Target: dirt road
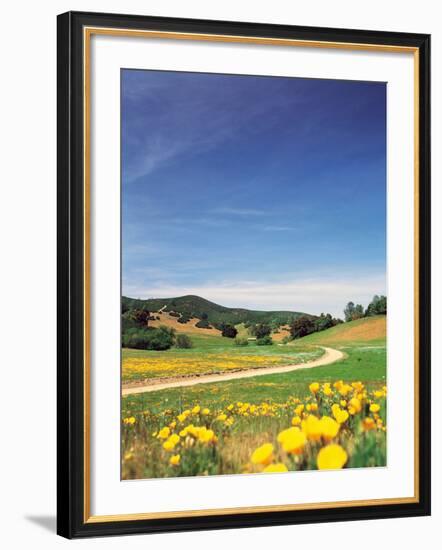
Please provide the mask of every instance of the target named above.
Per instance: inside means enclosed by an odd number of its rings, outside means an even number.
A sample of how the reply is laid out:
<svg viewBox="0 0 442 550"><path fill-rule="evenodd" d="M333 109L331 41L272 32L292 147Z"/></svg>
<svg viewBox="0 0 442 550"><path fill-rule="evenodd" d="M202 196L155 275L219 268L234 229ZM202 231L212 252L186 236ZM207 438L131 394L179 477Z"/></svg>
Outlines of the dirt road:
<svg viewBox="0 0 442 550"><path fill-rule="evenodd" d="M259 376L284 373L302 369L307 369L331 364L343 358L344 354L340 351L332 348L320 346L326 351L320 358L309 362L282 366L257 368L234 372L227 372L223 374L211 374L199 376L186 377L179 380L165 381L158 380L158 382L154 381L150 384L131 387L123 387L122 392L123 396L134 394L156 391L172 388L190 386L197 384L211 383L228 381Z"/></svg>

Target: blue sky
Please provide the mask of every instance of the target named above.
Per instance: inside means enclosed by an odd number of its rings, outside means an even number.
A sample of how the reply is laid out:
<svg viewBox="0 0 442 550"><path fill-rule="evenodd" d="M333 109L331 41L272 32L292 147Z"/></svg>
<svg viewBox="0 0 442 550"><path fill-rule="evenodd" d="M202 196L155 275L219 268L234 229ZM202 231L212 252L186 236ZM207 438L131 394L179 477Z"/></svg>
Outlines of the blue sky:
<svg viewBox="0 0 442 550"><path fill-rule="evenodd" d="M328 311L338 316L349 299L367 304L373 294L386 292L386 88L384 83L150 71L122 70L122 227L123 294L132 297L167 297L195 293L223 305L263 309L287 309L317 313Z"/></svg>

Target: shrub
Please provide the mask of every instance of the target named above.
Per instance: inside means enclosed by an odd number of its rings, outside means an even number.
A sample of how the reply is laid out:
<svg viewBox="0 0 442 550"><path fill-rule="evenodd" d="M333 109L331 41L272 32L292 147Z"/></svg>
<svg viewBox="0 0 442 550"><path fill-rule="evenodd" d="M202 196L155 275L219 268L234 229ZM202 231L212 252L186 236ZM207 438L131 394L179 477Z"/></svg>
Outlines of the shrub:
<svg viewBox="0 0 442 550"><path fill-rule="evenodd" d="M137 329L139 328L135 321L133 319L131 313L133 313L129 310L122 315L121 321L122 331L125 332L130 329Z"/></svg>
<svg viewBox="0 0 442 550"><path fill-rule="evenodd" d="M178 318L182 315L179 313L174 311L170 311L169 314L170 316Z"/></svg>
<svg viewBox="0 0 442 550"><path fill-rule="evenodd" d="M222 335L223 337L234 338L236 337L238 332L234 325L224 324L222 327Z"/></svg>
<svg viewBox="0 0 442 550"><path fill-rule="evenodd" d="M235 341L235 345L240 346L247 346L249 343L247 339L247 338L236 337L234 343Z"/></svg>
<svg viewBox="0 0 442 550"><path fill-rule="evenodd" d="M184 349L188 349L193 347L193 345L192 341L188 335L184 334L177 334L175 342L175 346L178 348Z"/></svg>
<svg viewBox="0 0 442 550"><path fill-rule="evenodd" d="M165 350L171 348L175 341L175 334L174 330L167 327L160 327L158 328L151 328L143 329L131 328L124 332L122 336L122 346L128 348L154 350Z"/></svg>
<svg viewBox="0 0 442 550"><path fill-rule="evenodd" d="M186 324L190 319L190 318L187 314L183 314L178 320L178 322L182 324Z"/></svg>
<svg viewBox="0 0 442 550"><path fill-rule="evenodd" d="M262 324L258 324L251 328L251 333L258 339L262 339L267 336L270 336L271 330L270 326L260 323Z"/></svg>
<svg viewBox="0 0 442 550"><path fill-rule="evenodd" d="M256 342L257 345L272 345L273 343L273 342L272 338L268 335L265 336L257 339Z"/></svg>
<svg viewBox="0 0 442 550"><path fill-rule="evenodd" d="M198 328L212 328L207 320L208 319L203 319L194 325Z"/></svg>

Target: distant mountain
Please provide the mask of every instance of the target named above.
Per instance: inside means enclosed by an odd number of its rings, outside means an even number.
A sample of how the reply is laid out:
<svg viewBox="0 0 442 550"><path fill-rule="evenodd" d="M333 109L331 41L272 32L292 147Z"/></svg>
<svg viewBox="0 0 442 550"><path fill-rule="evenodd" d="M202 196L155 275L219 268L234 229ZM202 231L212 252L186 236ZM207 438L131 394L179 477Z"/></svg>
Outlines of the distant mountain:
<svg viewBox="0 0 442 550"><path fill-rule="evenodd" d="M275 322L279 324L286 324L299 317L305 315L312 318L316 316L294 311L264 311L252 310L241 308L231 308L220 305L195 295L186 295L186 296L171 298L155 298L143 300L126 297L122 296L122 303L123 311L134 309L148 309L151 313L157 312L161 309L168 312L175 312L187 317L195 317L201 319L206 318L210 324L228 323L235 324L246 322L253 323L266 323Z"/></svg>

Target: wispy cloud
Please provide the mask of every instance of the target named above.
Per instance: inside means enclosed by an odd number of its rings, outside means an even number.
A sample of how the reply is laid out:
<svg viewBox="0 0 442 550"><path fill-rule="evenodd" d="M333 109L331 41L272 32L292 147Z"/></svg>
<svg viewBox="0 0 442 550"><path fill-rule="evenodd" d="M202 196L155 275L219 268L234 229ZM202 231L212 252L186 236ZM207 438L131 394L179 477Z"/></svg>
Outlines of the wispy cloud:
<svg viewBox="0 0 442 550"><path fill-rule="evenodd" d="M252 102L248 101L248 82L239 79L234 87L225 75L208 75L197 81L192 75L183 73L164 73L153 71L124 71L123 76L123 103L125 107L123 119L123 142L129 144L131 151L136 150L136 154L128 157L123 156L123 177L125 182L132 182L151 173L185 154L195 156L212 150L227 141L234 143L239 139L249 137L257 132L269 131L278 119L278 109L286 109L302 100L301 95L293 91L283 104L276 106L267 99L286 84L281 80L270 80L271 89L260 101ZM260 87L254 92L259 95ZM260 77L248 77L253 80Z"/></svg>
<svg viewBox="0 0 442 550"><path fill-rule="evenodd" d="M124 294L133 297L145 298L158 297L166 298L189 294L195 294L225 306L267 310L284 310L301 311L314 314L329 312L336 316L342 316L342 311L348 301L352 300L356 303L361 303L365 306L369 303L374 294L385 294L386 284L385 274L354 277L335 279L328 279L323 277L298 279L276 282L243 281L235 282L227 282L216 285L183 286L179 285L158 285L150 288L134 285L127 285L124 289Z"/></svg>
<svg viewBox="0 0 442 550"><path fill-rule="evenodd" d="M173 140L166 140L160 136L152 137L144 139L140 147L140 153L137 159L132 162L130 166L124 166L123 175L124 179L129 182L151 173L156 169L187 150L188 144L185 143L173 142Z"/></svg>

